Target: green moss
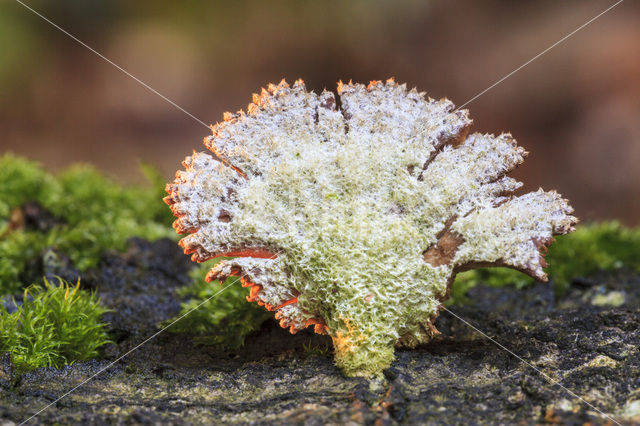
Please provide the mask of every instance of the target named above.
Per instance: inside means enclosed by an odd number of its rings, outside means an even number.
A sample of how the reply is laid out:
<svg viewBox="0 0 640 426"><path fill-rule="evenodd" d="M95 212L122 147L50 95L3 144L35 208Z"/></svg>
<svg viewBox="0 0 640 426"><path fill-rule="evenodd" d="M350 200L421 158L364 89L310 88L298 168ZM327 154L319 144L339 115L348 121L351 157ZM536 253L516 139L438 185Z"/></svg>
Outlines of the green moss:
<svg viewBox="0 0 640 426"><path fill-rule="evenodd" d="M310 341L302 346L304 352L306 356L327 356L330 352L330 348L325 345L315 345Z"/></svg>
<svg viewBox="0 0 640 426"><path fill-rule="evenodd" d="M162 237L176 238L170 227L172 216L162 201L163 186L161 177L147 166L143 169L153 183L153 187L122 187L90 166L75 166L55 177L47 173L36 163L11 155L0 156L0 181L4 182L0 190L0 295L14 293L23 287L24 272L41 253L45 247L53 247L67 255L81 272L96 266L102 253L108 249L123 250L129 237L137 236L152 240ZM36 232L23 229L9 230L11 212L28 202L37 202L47 211L57 218L55 226L45 232Z"/></svg>
<svg viewBox="0 0 640 426"><path fill-rule="evenodd" d="M587 276L599 271L606 271L621 268L629 268L640 272L640 228L627 228L616 222L605 222L579 226L577 230L571 234L557 237L555 242L551 245L545 258L548 264L547 272L554 285L555 291L559 294L563 294L569 286L572 279L576 277ZM533 282L532 279L516 271L504 268L486 268L469 271L458 275L452 289L452 301L466 301L464 296L469 289L478 283L494 286L514 285L520 288Z"/></svg>
<svg viewBox="0 0 640 426"><path fill-rule="evenodd" d="M0 296L8 294L17 294L21 292L23 288L24 277L26 269L33 259L37 258L46 245L46 241L40 233L34 232L12 232L4 237L0 237Z"/></svg>
<svg viewBox="0 0 640 426"><path fill-rule="evenodd" d="M246 298L249 294L249 290L240 286L238 277L232 277L227 279L223 286L233 284L221 293L178 322L169 329L173 332L198 335L201 343L212 344L221 344L231 349L237 349L243 346L246 336L259 328L262 323L269 318L273 317L273 313L267 311L255 303L247 303ZM224 288L213 282L208 284L205 280L205 275L213 266L225 258L218 258L201 264L191 272L192 284L179 290L178 294L182 297L192 297L187 302L183 303L181 311L176 317L179 317L200 304Z"/></svg>
<svg viewBox="0 0 640 426"><path fill-rule="evenodd" d="M49 199L52 194L60 192L56 180L46 173L35 163L22 158L14 156L10 154L6 154L0 157L0 177L2 184L0 187L0 225L5 225L13 209L20 206L29 201Z"/></svg>
<svg viewBox="0 0 640 426"><path fill-rule="evenodd" d="M44 280L44 287L34 285L27 288L22 306L17 304L15 313L9 313L4 305L0 305L0 353L11 352L14 366L20 372L44 366L58 367L97 356L99 347L109 342L101 318L106 309L101 306L95 294L79 289L79 284L73 287L61 280L57 287Z"/></svg>

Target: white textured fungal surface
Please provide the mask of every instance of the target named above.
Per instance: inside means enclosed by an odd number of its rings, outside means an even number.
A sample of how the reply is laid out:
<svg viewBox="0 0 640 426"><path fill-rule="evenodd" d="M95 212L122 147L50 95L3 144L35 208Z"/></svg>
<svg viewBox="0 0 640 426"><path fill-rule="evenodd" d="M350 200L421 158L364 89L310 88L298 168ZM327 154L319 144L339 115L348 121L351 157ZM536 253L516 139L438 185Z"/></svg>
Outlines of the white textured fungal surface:
<svg viewBox="0 0 640 426"><path fill-rule="evenodd" d="M552 235L570 232L576 222L570 206L557 193L540 191L517 196L511 194L522 184L504 175L521 163L527 153L508 135L467 135L471 123L466 110L456 111L450 100L433 100L392 81L339 85L340 108L332 92L307 92L301 79L292 86L282 82L256 94L246 113L225 114L225 121L212 127L213 134L204 140L211 153L195 153L184 161L185 170L177 173L175 182L166 186L170 196L164 198L178 218L173 225L179 233L191 233L179 243L197 262L224 255L237 258L219 263L209 274L208 279L223 279L231 275L242 276L243 285L252 287L249 299L275 311L282 325L294 332L310 325L333 338L337 364L349 375L376 376L392 362L395 344L412 346L427 341L437 332L432 324L456 272L482 264L513 267L539 279L546 279L541 253L552 240Z"/></svg>

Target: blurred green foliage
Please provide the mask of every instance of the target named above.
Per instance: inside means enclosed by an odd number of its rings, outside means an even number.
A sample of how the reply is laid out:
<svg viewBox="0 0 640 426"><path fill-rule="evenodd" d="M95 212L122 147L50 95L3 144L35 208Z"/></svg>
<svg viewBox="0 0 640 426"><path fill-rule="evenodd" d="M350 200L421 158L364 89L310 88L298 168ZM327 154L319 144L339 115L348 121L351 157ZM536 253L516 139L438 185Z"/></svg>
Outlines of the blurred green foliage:
<svg viewBox="0 0 640 426"><path fill-rule="evenodd" d="M83 271L96 266L102 253L107 249L124 250L128 237L137 236L152 240L162 237L177 238L170 226L173 217L162 201L163 187L162 178L148 167L143 167L153 184L149 187L123 187L106 177L90 166L75 166L56 176L46 173L37 163L7 154L0 157L0 181L4 183L0 188L0 295L18 293L26 283L21 282L25 272L42 253L45 248L53 247L69 257L75 268ZM11 218L12 213L28 202L36 202L55 218L55 226L44 231L24 228L12 229Z"/></svg>
<svg viewBox="0 0 640 426"><path fill-rule="evenodd" d="M545 257L548 266L546 270L550 279L553 283L556 294L561 295L568 289L572 279L579 277L585 277L596 272L625 268L640 271L640 228L627 228L616 222L605 222L578 226L577 230L570 234L557 237L555 242L549 248L548 253ZM466 292L478 283L498 287L508 285L514 285L519 288L534 282L531 278L515 270L504 268L483 268L466 272L458 275L452 288L452 303L465 301Z"/></svg>
<svg viewBox="0 0 640 426"><path fill-rule="evenodd" d="M11 352L12 362L18 373L46 366L58 367L78 361L86 360L97 356L99 348L109 342L104 325L101 321L102 314L106 311L100 304L95 294L79 289L79 283L74 287L61 280L58 286L44 280L44 286L32 285L25 290L22 305L15 302L16 311L10 314L5 306L0 304L0 354Z"/></svg>
<svg viewBox="0 0 640 426"><path fill-rule="evenodd" d="M221 286L206 282L205 277L210 268L226 258L218 258L203 263L191 271L192 284L181 289L178 294L183 297L191 297L188 301L182 304L182 308L177 318L205 302L203 305L175 324L169 330L176 333L184 333L199 336L198 340L205 344L220 344L231 349L237 349L243 346L246 336L259 328L264 321L273 317L273 313L266 310L255 303L247 303L246 298L249 294L249 289L241 287L238 277L230 277ZM230 285L219 297L211 297Z"/></svg>

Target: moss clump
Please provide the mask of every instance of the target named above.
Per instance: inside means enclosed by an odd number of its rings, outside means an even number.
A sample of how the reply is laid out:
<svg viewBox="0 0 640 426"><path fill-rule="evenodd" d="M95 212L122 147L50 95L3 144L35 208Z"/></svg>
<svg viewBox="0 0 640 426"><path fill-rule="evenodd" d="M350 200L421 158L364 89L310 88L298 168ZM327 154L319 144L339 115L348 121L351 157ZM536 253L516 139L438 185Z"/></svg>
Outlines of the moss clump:
<svg viewBox="0 0 640 426"><path fill-rule="evenodd" d="M302 348L306 356L327 356L330 352L329 346L323 345L313 345L311 341L307 343L302 345Z"/></svg>
<svg viewBox="0 0 640 426"><path fill-rule="evenodd" d="M0 296L10 294L18 294L23 287L22 279L26 271L27 265L38 256L45 246L42 235L35 232L12 232L4 237L0 237Z"/></svg>
<svg viewBox="0 0 640 426"><path fill-rule="evenodd" d="M248 303L246 298L249 294L249 290L240 286L239 277L231 277L226 280L224 286L231 284L223 293L209 301L172 326L169 330L173 332L200 336L199 342L209 344L220 344L231 349L237 349L243 346L247 335L258 329L263 322L274 315L256 304ZM183 315L220 291L223 287L205 281L206 274L213 266L225 258L219 258L201 264L191 271L192 284L179 290L178 294L182 297L191 297L187 302L183 303L181 311L176 317Z"/></svg>
<svg viewBox="0 0 640 426"><path fill-rule="evenodd" d="M8 154L0 157L0 181L4 183L0 188L0 295L18 293L29 280L28 270L45 248L52 247L69 257L75 267L82 272L97 265L101 255L107 249L123 250L129 237L136 236L152 240L162 237L175 237L169 226L172 220L161 200L163 192L162 178L147 167L145 170L154 187L122 187L89 166L75 166L56 176L46 173L38 164L19 157ZM45 230L16 226L11 221L12 213L29 202L35 202L55 218L54 224Z"/></svg>
<svg viewBox="0 0 640 426"><path fill-rule="evenodd" d="M10 352L16 371L21 372L44 366L58 367L75 362L92 358L98 355L98 348L109 342L101 317L106 310L100 304L95 294L79 289L79 283L74 287L61 280L57 287L44 280L44 286L33 285L25 290L23 302L20 306L14 301L17 310L10 314L5 306L0 305L0 353Z"/></svg>
<svg viewBox="0 0 640 426"><path fill-rule="evenodd" d="M550 246L546 259L548 266L547 270L556 292L560 294L565 292L573 278L592 274L599 271L606 271L621 268L626 268L640 271L640 228L627 228L616 222L604 222L580 226L573 234L556 237L556 242ZM497 287L507 285L522 287L533 282L532 279L514 270L499 268L485 268L469 271L458 275L452 289L452 299L459 302L463 301L467 290L479 283Z"/></svg>

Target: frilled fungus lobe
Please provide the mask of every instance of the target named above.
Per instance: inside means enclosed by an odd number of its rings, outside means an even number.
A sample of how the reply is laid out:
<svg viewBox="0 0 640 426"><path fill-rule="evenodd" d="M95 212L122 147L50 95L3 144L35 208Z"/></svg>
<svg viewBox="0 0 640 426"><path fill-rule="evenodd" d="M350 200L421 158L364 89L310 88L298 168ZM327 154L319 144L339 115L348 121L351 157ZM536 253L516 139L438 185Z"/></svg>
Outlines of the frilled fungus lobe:
<svg viewBox="0 0 640 426"><path fill-rule="evenodd" d="M246 113L225 113L224 122L212 126L213 134L203 140L210 153L200 152L186 158L173 183L168 185L166 201L178 218L173 225L178 233L190 233L179 243L198 263L219 256L237 257L218 264L208 275L208 280L222 280L230 276L241 276L242 285L252 287L248 299L275 311L281 325L293 333L312 324L316 333L328 333L334 341L336 363L347 375L370 376L378 374L394 359L394 346L413 346L425 342L438 333L432 324L457 272L479 266L504 266L517 269L539 280L545 280L543 253L554 235L572 232L575 222L570 205L555 192L536 191L519 196L511 195L522 183L504 176L522 162L526 154L509 134L496 135L468 134L471 123L466 110L455 110L451 101L430 99L393 81L337 85L342 107L338 107L333 93L326 91L319 95L306 91L301 79L292 86L283 81L256 94Z"/></svg>

